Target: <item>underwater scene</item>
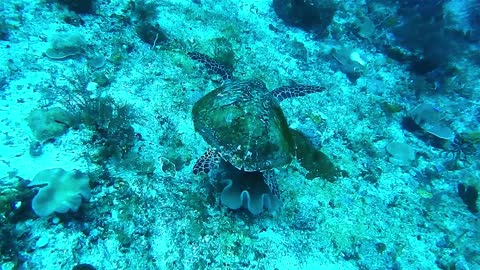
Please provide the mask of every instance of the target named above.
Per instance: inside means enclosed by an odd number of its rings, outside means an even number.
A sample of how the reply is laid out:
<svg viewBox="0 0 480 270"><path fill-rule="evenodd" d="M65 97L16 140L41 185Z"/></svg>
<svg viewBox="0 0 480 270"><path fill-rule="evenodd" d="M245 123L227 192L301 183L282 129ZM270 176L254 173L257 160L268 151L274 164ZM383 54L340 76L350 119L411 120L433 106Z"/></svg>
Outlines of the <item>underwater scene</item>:
<svg viewBox="0 0 480 270"><path fill-rule="evenodd" d="M480 189L480 2L476 0L346 0L2 0L0 12L0 270L117 270L122 269L341 270L480 270L480 230L478 193Z"/></svg>

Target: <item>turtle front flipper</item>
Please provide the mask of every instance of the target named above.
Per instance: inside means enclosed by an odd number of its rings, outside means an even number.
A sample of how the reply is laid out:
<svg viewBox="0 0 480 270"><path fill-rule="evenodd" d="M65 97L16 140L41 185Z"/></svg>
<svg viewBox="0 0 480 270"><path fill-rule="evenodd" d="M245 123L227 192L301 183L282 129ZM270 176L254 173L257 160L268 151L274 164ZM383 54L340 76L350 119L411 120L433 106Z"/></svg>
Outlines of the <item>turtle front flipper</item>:
<svg viewBox="0 0 480 270"><path fill-rule="evenodd" d="M210 149L200 157L195 164L193 168L193 173L196 175L202 172L206 174L207 174L212 170L218 168L221 158L220 154L218 153L213 149Z"/></svg>
<svg viewBox="0 0 480 270"><path fill-rule="evenodd" d="M206 67L209 72L220 75L224 81L229 80L231 80L233 77L232 71L234 69L230 67L215 60L204 54L196 52L190 52L186 54L193 60L197 61L201 63Z"/></svg>
<svg viewBox="0 0 480 270"><path fill-rule="evenodd" d="M313 93L322 92L326 90L326 88L324 87L319 86L299 85L293 85L291 86L286 86L280 87L272 91L272 95L280 102L285 99L290 98L305 96L305 95Z"/></svg>

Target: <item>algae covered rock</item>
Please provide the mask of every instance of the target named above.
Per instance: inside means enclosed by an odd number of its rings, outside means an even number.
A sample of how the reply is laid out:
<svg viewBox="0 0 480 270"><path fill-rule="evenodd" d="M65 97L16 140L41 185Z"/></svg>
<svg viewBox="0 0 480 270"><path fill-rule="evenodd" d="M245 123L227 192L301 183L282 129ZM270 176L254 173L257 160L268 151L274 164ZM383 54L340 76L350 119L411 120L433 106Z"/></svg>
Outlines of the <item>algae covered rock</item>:
<svg viewBox="0 0 480 270"><path fill-rule="evenodd" d="M47 49L45 53L47 57L57 60L63 59L83 53L87 45L86 40L82 34L73 32L75 33L64 33L56 35L51 40L50 48Z"/></svg>
<svg viewBox="0 0 480 270"><path fill-rule="evenodd" d="M58 107L47 109L36 109L31 111L27 119L28 124L32 131L32 132L36 139L43 141L57 137L64 134L67 130L67 129L73 125L73 116L67 111L63 109Z"/></svg>

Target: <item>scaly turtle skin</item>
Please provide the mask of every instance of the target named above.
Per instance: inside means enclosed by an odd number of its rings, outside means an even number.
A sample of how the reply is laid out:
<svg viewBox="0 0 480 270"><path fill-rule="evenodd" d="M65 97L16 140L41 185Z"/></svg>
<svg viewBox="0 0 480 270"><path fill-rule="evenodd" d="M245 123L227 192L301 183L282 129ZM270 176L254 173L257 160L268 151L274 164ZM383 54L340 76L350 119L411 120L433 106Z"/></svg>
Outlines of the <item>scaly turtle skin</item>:
<svg viewBox="0 0 480 270"><path fill-rule="evenodd" d="M264 172L264 179L273 194L278 195L278 190L272 169L281 167L290 163L295 154L296 143L280 106L280 101L286 98L296 97L325 90L323 87L299 85L279 87L270 93L264 83L258 79L242 80L233 80L232 73L222 65L205 55L197 53L189 53L191 58L205 64L210 71L218 74L228 81L221 87L209 93L196 102L193 107L192 114L195 129L214 150L210 150L200 158L194 166L193 171L196 174L203 172L207 173L217 165L221 158L238 169L249 172L256 171Z"/></svg>

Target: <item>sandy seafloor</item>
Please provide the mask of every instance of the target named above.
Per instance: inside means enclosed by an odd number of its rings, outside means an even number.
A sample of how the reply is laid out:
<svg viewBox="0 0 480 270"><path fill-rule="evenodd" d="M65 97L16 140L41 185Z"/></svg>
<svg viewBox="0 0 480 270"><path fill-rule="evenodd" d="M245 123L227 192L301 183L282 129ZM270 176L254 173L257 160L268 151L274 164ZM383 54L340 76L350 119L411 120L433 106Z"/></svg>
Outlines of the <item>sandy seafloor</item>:
<svg viewBox="0 0 480 270"><path fill-rule="evenodd" d="M285 25L275 14L269 1L238 0L218 1L202 0L201 5L184 0L158 1L158 21L170 40L152 47L139 39L132 24L124 23L128 8L127 1L97 1L96 14L81 15L84 24L77 26L65 23L63 17L71 13L60 5L38 0L6 0L1 3L6 20L11 27L8 40L0 40L0 71L6 82L0 94L0 194L29 192L31 201L35 192L25 185L40 171L53 168L86 172L108 170L109 179L91 181L92 195L88 202L83 202L79 214L55 214L39 218L30 210L13 222L2 213L2 252L0 269L70 269L81 263L88 263L98 269L440 269L438 265L454 265L459 269L480 269L480 239L478 215L470 212L457 193L457 183L479 184L478 154L454 170L441 169L450 157L417 136L403 129L400 123L408 111L425 102L436 105L453 130L457 133L479 129L473 115L479 104L479 71L471 66L468 59L459 57L457 65L470 89L469 96L453 91L442 94L417 97L412 93L410 75L405 66L387 57L366 38L343 34L343 25L356 22L353 9L362 12L362 3L344 2L345 8L338 10L330 27L336 28L336 35L316 38L306 31ZM345 175L332 182L319 178L305 179L306 171L295 162L277 171L283 204L280 210L254 216L243 210L230 210L221 204L217 192L204 177L192 175L193 163L209 147L193 127L191 112L194 101L220 85L200 65L187 57L185 52L193 50L213 56L212 42L220 38L227 40L235 53L235 75L241 78L261 78L270 90L294 82L327 86L327 91L284 101L282 107L291 127L306 132L323 146L322 150ZM126 161L110 161L102 166L88 159L96 150L94 145L87 143L95 131L81 126L44 143L42 155L33 157L28 149L34 138L26 119L31 111L44 105L43 93L64 81L74 79L79 72L103 72L112 82L101 90L102 94L112 96L117 102L130 104L135 112L134 130L143 138L136 141L129 158L148 161L155 166L153 171L144 175ZM332 68L331 49L344 47L357 50L366 63L359 79L354 84L339 70ZM87 45L83 53L61 60L54 60L44 55L58 33L78 33L85 38ZM416 159L406 164L393 163L385 147L392 142L405 142L416 152ZM386 102L401 105L401 111L387 115L380 105ZM96 56L106 57L106 64L97 69L88 64ZM119 50L125 53L120 61L111 59ZM304 53L298 53L298 43L304 44ZM95 83L90 83L91 89L100 89ZM177 159L175 166L164 166ZM2 200L2 204L19 202Z"/></svg>

